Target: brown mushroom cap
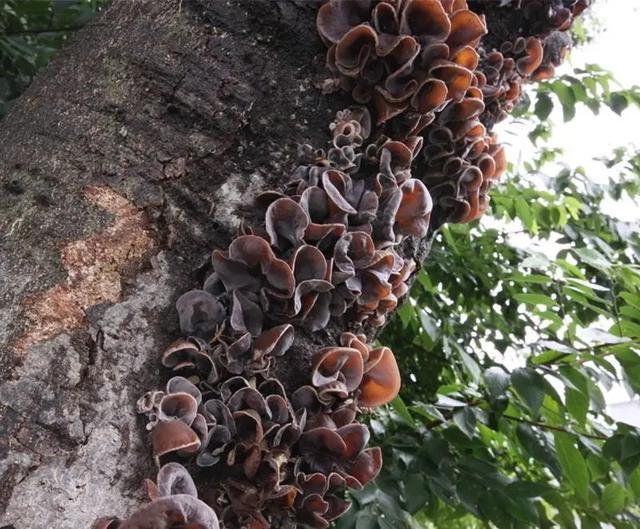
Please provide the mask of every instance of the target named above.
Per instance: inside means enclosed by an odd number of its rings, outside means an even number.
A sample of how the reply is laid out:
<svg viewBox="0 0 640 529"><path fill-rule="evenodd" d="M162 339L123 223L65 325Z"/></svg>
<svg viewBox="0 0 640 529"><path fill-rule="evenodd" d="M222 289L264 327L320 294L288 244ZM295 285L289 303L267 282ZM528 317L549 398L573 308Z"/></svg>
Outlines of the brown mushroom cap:
<svg viewBox="0 0 640 529"><path fill-rule="evenodd" d="M201 444L196 432L181 420L172 420L167 422L159 422L153 429L151 433L152 439L154 456L157 463L165 455L176 452L177 453L191 454L197 452Z"/></svg>
<svg viewBox="0 0 640 529"><path fill-rule="evenodd" d="M202 395L200 391L192 382L185 378L180 376L170 378L166 385L166 391L168 394L177 393L186 393L191 395L199 406L202 401Z"/></svg>
<svg viewBox="0 0 640 529"><path fill-rule="evenodd" d="M526 42L526 56L519 59L516 62L518 70L522 76L528 76L534 73L542 63L543 57L543 47L541 41L534 37L529 37Z"/></svg>
<svg viewBox="0 0 640 529"><path fill-rule="evenodd" d="M352 28L358 25L368 19L371 10L372 0L355 0L347 2L337 1L328 2L321 6L318 12L317 19L317 26L318 32L323 40L329 44L335 44Z"/></svg>
<svg viewBox="0 0 640 529"><path fill-rule="evenodd" d="M394 356L391 350L387 346L371 350L369 360L365 367L365 371L360 388L360 392L358 402L362 407L373 407L388 403L396 397L400 389L401 383L400 373Z"/></svg>
<svg viewBox="0 0 640 529"><path fill-rule="evenodd" d="M192 478L188 471L181 465L174 462L170 462L165 465L159 470L157 478L157 485L158 497L165 497L180 494L188 495L198 498L197 490Z"/></svg>
<svg viewBox="0 0 640 529"><path fill-rule="evenodd" d="M425 185L420 181L416 179L410 179L405 182L402 187L402 199L396 214L394 231L401 235L412 235L421 238L425 237L428 231L430 214L433 208L432 199Z"/></svg>
<svg viewBox="0 0 640 529"><path fill-rule="evenodd" d="M417 39L424 43L428 43L444 39L449 33L451 29L451 23L439 0L408 0L402 14L400 25L400 32L414 35Z"/></svg>
<svg viewBox="0 0 640 529"><path fill-rule="evenodd" d="M266 355L279 356L283 355L290 347L293 343L294 339L294 330L292 325L288 324L283 324L269 329L260 334L254 341L254 351L256 355L262 356Z"/></svg>
<svg viewBox="0 0 640 529"><path fill-rule="evenodd" d="M183 373L189 376L194 375L213 383L218 378L218 374L212 358L209 353L207 344L203 341L193 337L187 340L179 340L170 344L162 354L161 362L163 366L172 370L176 373Z"/></svg>
<svg viewBox="0 0 640 529"><path fill-rule="evenodd" d="M382 455L380 447L373 447L365 450L359 455L349 471L349 475L357 481L351 484L356 488L360 488L374 479L378 474L382 466Z"/></svg>
<svg viewBox="0 0 640 529"><path fill-rule="evenodd" d="M342 455L349 460L354 460L364 449L369 441L370 435L369 431L366 426L358 423L354 423L342 427L337 430L338 435L342 438L345 444L345 450Z"/></svg>
<svg viewBox="0 0 640 529"><path fill-rule="evenodd" d="M203 290L192 290L182 295L176 302L176 307L180 321L180 328L185 335L193 335L200 336L207 338L212 336L216 327L223 319L225 315L223 308L214 296Z"/></svg>
<svg viewBox="0 0 640 529"><path fill-rule="evenodd" d="M454 13L451 18L451 30L446 41L451 50L456 50L462 47L466 46L475 41L487 33L487 28L483 19L471 11L467 10L459 10Z"/></svg>
<svg viewBox="0 0 640 529"><path fill-rule="evenodd" d="M354 391L359 385L362 379L363 369L363 364L362 357L358 350L344 347L329 347L321 350L315 353L313 359L313 367L312 382L316 387L321 388L336 382L340 383L344 385L344 389L348 392Z"/></svg>
<svg viewBox="0 0 640 529"><path fill-rule="evenodd" d="M180 393L174 393L164 396L159 405L159 419L162 421L169 421L177 419L190 426L196 417L198 404L195 398L191 394L179 392Z"/></svg>
<svg viewBox="0 0 640 529"><path fill-rule="evenodd" d="M91 529L120 529L122 521L118 518L114 517L105 517L96 520L92 525Z"/></svg>
<svg viewBox="0 0 640 529"><path fill-rule="evenodd" d="M272 203L267 209L265 217L265 225L273 246L280 247L285 247L286 245L297 246L301 244L306 229L310 221L309 217L299 204L290 198L280 198Z"/></svg>
<svg viewBox="0 0 640 529"><path fill-rule="evenodd" d="M294 291L295 282L292 271L286 262L276 257L267 241L255 235L243 235L234 239L229 246L227 253L216 250L213 254L212 259L214 270L228 291L240 290L257 291L262 285L261 275L266 282L266 287L276 292L290 297Z"/></svg>
<svg viewBox="0 0 640 529"><path fill-rule="evenodd" d="M237 332L247 332L253 336L257 336L262 332L263 324L263 311L259 304L253 301L247 296L245 296L241 291L237 290L233 292L232 311L230 321L232 328Z"/></svg>
<svg viewBox="0 0 640 529"><path fill-rule="evenodd" d="M176 495L158 499L138 511L120 525L117 529L176 529L180 528L189 529L219 529L218 519L214 511L203 502L190 495Z"/></svg>

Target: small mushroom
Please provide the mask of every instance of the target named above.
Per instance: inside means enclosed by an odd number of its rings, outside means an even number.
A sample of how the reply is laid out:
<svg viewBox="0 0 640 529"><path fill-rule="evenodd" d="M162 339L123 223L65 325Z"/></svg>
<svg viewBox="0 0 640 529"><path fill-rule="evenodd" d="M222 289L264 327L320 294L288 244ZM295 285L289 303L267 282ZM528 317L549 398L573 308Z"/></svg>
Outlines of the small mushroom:
<svg viewBox="0 0 640 529"><path fill-rule="evenodd" d="M310 221L309 217L299 204L289 198L280 198L272 203L267 209L265 217L266 230L270 237L271 245L282 248L288 246L297 246L302 243L303 236Z"/></svg>
<svg viewBox="0 0 640 529"><path fill-rule="evenodd" d="M256 356L264 356L268 355L277 357L285 354L293 343L294 339L294 330L291 324L284 324L269 329L265 331L256 338L254 342L254 352Z"/></svg>
<svg viewBox="0 0 640 529"><path fill-rule="evenodd" d="M206 339L211 337L215 332L216 326L225 318L225 313L223 308L214 296L203 290L192 290L182 295L176 302L176 307L180 321L180 328L185 335L192 335L199 336Z"/></svg>
<svg viewBox="0 0 640 529"><path fill-rule="evenodd" d="M320 350L313 355L313 362L312 383L319 391L320 400L335 394L344 398L358 387L362 379L364 365L359 350L342 347L328 347Z"/></svg>
<svg viewBox="0 0 640 529"><path fill-rule="evenodd" d="M218 519L214 511L207 505L198 499L197 491L192 479L186 469L177 463L169 463L161 468L158 473L157 485L148 479L145 483L151 502L137 511L130 517L124 521L114 517L101 518L92 525L93 529L219 529Z"/></svg>
<svg viewBox="0 0 640 529"><path fill-rule="evenodd" d="M217 516L213 510L203 502L190 495L177 495L173 496L160 498L134 514L120 525L117 529L145 529L153 527L155 529L177 529L181 528L198 529L219 529Z"/></svg>
<svg viewBox="0 0 640 529"><path fill-rule="evenodd" d="M262 309L259 304L251 300L240 291L238 290L233 292L233 301L230 322L233 329L237 332L248 332L252 336L258 336L262 331L264 318Z"/></svg>
<svg viewBox="0 0 640 529"><path fill-rule="evenodd" d="M225 426L219 425L215 425L209 432L207 437L203 443L202 449L196 459L196 464L200 467L210 467L215 465L221 461L223 453L232 441L232 432Z"/></svg>
<svg viewBox="0 0 640 529"><path fill-rule="evenodd" d="M451 50L457 50L472 43L487 33L487 28L482 18L471 11L467 10L458 10L451 16L451 30L446 40L447 44Z"/></svg>
<svg viewBox="0 0 640 529"><path fill-rule="evenodd" d="M180 455L188 455L196 453L200 447L201 442L194 430L181 420L172 420L167 422L159 422L153 429L151 433L153 446L153 452L155 460L159 464L163 457L173 453Z"/></svg>
<svg viewBox="0 0 640 529"><path fill-rule="evenodd" d="M200 391L192 382L185 378L177 375L169 380L166 385L166 390L167 394L184 393L191 395L196 402L196 405L200 405L202 401L202 395Z"/></svg>
<svg viewBox="0 0 640 529"><path fill-rule="evenodd" d="M357 77L365 66L369 57L377 47L378 38L376 32L369 26L365 24L361 24L348 31L335 46L335 66L341 73L349 77Z"/></svg>
<svg viewBox="0 0 640 529"><path fill-rule="evenodd" d="M421 238L426 236L428 229L430 216L433 206L431 197L425 185L420 181L416 179L410 179L403 184L402 189L402 198L395 219L394 231L402 236L411 235Z"/></svg>
<svg viewBox="0 0 640 529"><path fill-rule="evenodd" d="M438 110L447 100L448 92L448 88L445 82L439 79L427 79L421 86L412 97L411 104L415 110L422 114L426 114Z"/></svg>
<svg viewBox="0 0 640 529"><path fill-rule="evenodd" d="M181 421L190 426L196 417L198 404L195 398L191 395L187 393L175 393L164 396L159 405L159 419L162 421L170 421L176 419Z"/></svg>
<svg viewBox="0 0 640 529"><path fill-rule="evenodd" d="M363 269L370 263L375 251L375 246L371 236L364 232L351 232L346 234L336 243L334 251L334 259L335 267L342 273L344 278L352 277L356 272L356 270ZM338 280L339 276L333 279Z"/></svg>
<svg viewBox="0 0 640 529"><path fill-rule="evenodd" d="M526 41L525 52L526 50L526 56L519 59L516 62L519 73L523 76L528 76L538 69L542 62L543 58L543 47L541 41L534 37L529 37Z"/></svg>
<svg viewBox="0 0 640 529"><path fill-rule="evenodd" d="M398 367L394 356L391 350L386 347L381 347L371 351L368 359L364 367L364 372L362 382L359 388L360 392L358 398L359 405L365 407L373 407L388 403L396 397L400 389L401 383L401 379Z"/></svg>
<svg viewBox="0 0 640 529"><path fill-rule="evenodd" d="M159 470L157 480L157 497L164 497L171 496L179 494L188 495L198 498L197 490L192 478L186 469L182 465L172 462L165 465Z"/></svg>
<svg viewBox="0 0 640 529"><path fill-rule="evenodd" d="M400 32L413 35L424 44L445 39L451 30L451 23L439 0L408 0L402 14L400 25Z"/></svg>
<svg viewBox="0 0 640 529"><path fill-rule="evenodd" d="M190 376L194 375L208 382L215 382L218 377L218 373L212 358L208 351L207 343L191 337L187 340L178 340L169 345L162 355L161 362L163 366L170 369L176 373Z"/></svg>
<svg viewBox="0 0 640 529"><path fill-rule="evenodd" d="M321 6L318 12L317 19L317 26L318 32L324 41L330 44L335 44L352 28L367 20L371 11L372 0L355 0L347 2L336 0L332 0Z"/></svg>
<svg viewBox="0 0 640 529"><path fill-rule="evenodd" d="M347 483L352 487L357 489L361 488L374 479L378 474L382 466L382 454L379 447L375 447L364 450L357 458L349 470L347 478Z"/></svg>

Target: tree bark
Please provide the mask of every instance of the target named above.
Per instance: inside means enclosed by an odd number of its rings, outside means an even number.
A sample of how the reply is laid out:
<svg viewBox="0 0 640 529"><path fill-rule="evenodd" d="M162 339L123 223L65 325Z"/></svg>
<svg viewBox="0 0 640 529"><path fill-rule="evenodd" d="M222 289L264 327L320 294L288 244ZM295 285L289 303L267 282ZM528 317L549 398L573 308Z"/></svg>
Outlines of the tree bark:
<svg viewBox="0 0 640 529"><path fill-rule="evenodd" d="M142 500L141 481L154 475L142 421L135 418L134 403L145 390L157 387L159 351L179 334L173 304L179 294L202 283L211 249L225 247L240 223L240 209L259 191L285 179L296 164L302 144L323 147L329 138L327 126L343 103L338 95L328 98L316 87L323 78L324 50L315 33L316 2L303 0L251 1L159 0L117 0L102 17L80 32L37 79L0 126L0 234L0 374L0 526L28 529L88 527L97 516L125 513Z"/></svg>

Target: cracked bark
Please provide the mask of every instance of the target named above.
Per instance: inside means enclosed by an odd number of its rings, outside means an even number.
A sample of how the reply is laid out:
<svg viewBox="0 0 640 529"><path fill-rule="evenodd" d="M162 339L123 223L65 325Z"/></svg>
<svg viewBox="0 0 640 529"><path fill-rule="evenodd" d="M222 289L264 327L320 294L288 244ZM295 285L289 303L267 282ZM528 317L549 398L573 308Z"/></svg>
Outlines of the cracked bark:
<svg viewBox="0 0 640 529"><path fill-rule="evenodd" d="M212 248L226 247L240 220L239 207L259 190L275 184L294 168L301 144L324 145L328 138L327 126L341 101L324 97L313 85L322 78L322 48L314 33L316 2L213 2L190 0L119 0L98 20L80 32L36 80L0 127L0 357L0 525L24 529L88 527L97 516L125 512L142 501L141 481L154 474L142 422L134 414L134 402L145 389L157 386L159 350L179 334L172 306L179 294L201 282Z"/></svg>

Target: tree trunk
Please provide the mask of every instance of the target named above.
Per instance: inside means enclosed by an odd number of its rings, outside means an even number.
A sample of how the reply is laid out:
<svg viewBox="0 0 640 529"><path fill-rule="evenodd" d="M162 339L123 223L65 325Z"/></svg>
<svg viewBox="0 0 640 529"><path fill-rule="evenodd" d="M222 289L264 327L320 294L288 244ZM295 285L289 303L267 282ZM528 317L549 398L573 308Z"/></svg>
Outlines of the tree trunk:
<svg viewBox="0 0 640 529"><path fill-rule="evenodd" d="M29 89L0 126L0 251L0 529L81 529L100 516L125 513L143 500L140 484L154 473L142 420L136 420L134 403L145 391L159 387L159 354L179 333L173 306L178 295L201 284L209 269L210 250L227 246L257 193L283 184L298 164L305 146L325 147L329 139L328 126L338 109L351 105L351 96L323 96L325 49L316 35L315 18L320 0L115 0L111 9L79 34ZM319 344L335 343L346 322L334 321L317 334L296 330L296 343L274 370L288 389L300 385L300 376L308 376L309 353ZM495 10L497 32L488 49L523 32L519 4L505 11ZM397 253L422 262L429 242L406 238ZM489 17L500 2L470 2Z"/></svg>
<svg viewBox="0 0 640 529"><path fill-rule="evenodd" d="M212 248L226 246L240 223L239 206L249 203L256 192L284 178L294 169L301 145L324 146L328 138L327 126L342 103L337 96L326 98L317 87L323 76L324 49L315 34L316 1L118 0L101 18L80 32L31 86L0 126L0 231L2 235L0 265L0 422L0 526L30 529L88 527L97 516L125 512L142 501L141 480L154 474L141 420L135 418L134 403L145 390L158 387L158 352L179 334L173 304L179 294L201 283Z"/></svg>

